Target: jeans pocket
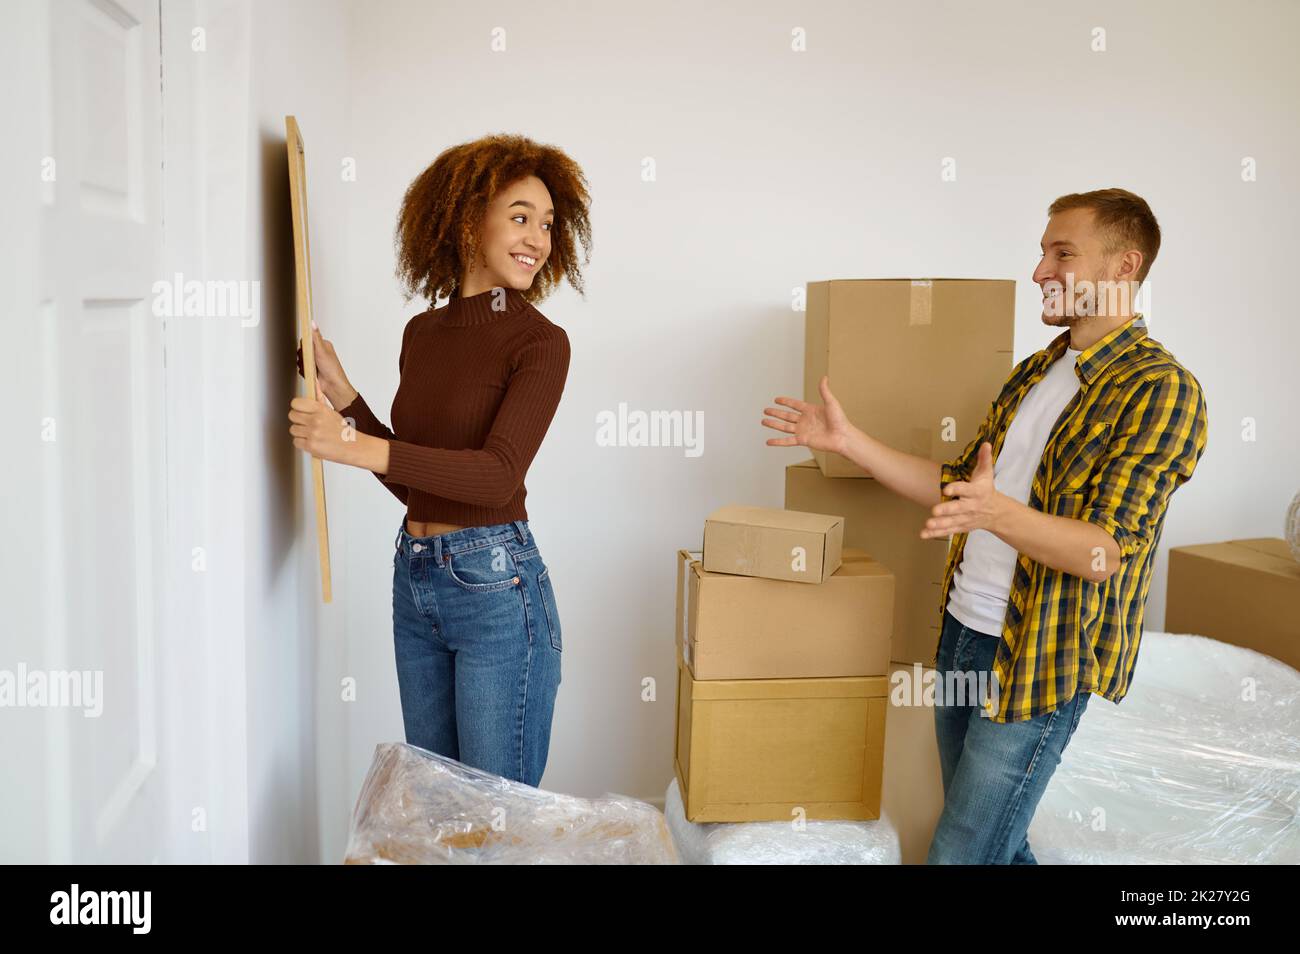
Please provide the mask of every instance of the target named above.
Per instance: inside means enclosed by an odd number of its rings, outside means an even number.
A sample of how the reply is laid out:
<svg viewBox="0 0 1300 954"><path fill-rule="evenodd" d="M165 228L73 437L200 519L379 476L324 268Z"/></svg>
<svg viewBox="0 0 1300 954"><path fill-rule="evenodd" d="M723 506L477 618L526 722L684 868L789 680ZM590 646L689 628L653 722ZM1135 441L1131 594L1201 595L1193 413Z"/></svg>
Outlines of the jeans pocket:
<svg viewBox="0 0 1300 954"><path fill-rule="evenodd" d="M1075 703L1072 721L1068 732L1063 744L1063 748L1069 743L1078 726L1080 720L1089 702L1091 694L1086 692L1080 692L1080 697Z"/></svg>
<svg viewBox="0 0 1300 954"><path fill-rule="evenodd" d="M960 629L960 624L946 610L942 622L942 627L939 645L936 655L936 669L941 672L951 669L955 655L955 646L956 636Z"/></svg>
<svg viewBox="0 0 1300 954"><path fill-rule="evenodd" d="M981 668L980 652L989 642L987 637L972 630L964 628L955 642L952 669L964 673L977 673Z"/></svg>
<svg viewBox="0 0 1300 954"><path fill-rule="evenodd" d="M452 581L460 588L472 592L483 593L501 591L519 584L518 569L513 555L505 542L482 545L464 550L444 554L443 567Z"/></svg>
<svg viewBox="0 0 1300 954"><path fill-rule="evenodd" d="M551 646L557 651L562 651L562 643L561 626L558 614L554 592L549 573L549 567L545 567L538 575L537 580L545 615Z"/></svg>

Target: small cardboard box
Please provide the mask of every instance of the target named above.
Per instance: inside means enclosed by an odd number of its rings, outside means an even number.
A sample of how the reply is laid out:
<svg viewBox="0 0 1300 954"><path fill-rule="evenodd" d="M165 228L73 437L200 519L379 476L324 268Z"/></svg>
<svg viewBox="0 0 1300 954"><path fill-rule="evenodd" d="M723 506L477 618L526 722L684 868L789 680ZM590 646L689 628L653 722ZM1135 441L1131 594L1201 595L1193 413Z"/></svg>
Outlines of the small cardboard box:
<svg viewBox="0 0 1300 954"><path fill-rule="evenodd" d="M678 657L698 679L794 678L881 675L889 673L890 634L893 616L893 575L888 569L859 550L845 550L842 565L823 586L809 587L791 582L705 571L696 551L678 550L676 629Z"/></svg>
<svg viewBox="0 0 1300 954"><path fill-rule="evenodd" d="M1014 280L881 279L809 282L806 289L804 399L821 404L819 381L827 373L830 387L852 423L891 448L942 462L957 456L974 437L1013 368ZM828 477L865 477L863 470L839 455L815 451L817 464Z"/></svg>
<svg viewBox="0 0 1300 954"><path fill-rule="evenodd" d="M823 583L840 567L844 520L838 516L732 504L716 511L705 520L703 547L704 569L714 572L808 583Z"/></svg>
<svg viewBox="0 0 1300 954"><path fill-rule="evenodd" d="M844 547L862 549L894 573L894 588L891 661L933 666L942 619L939 602L949 543L947 539L920 539L920 531L930 514L926 508L898 495L873 479L843 480L824 477L813 459L786 467L784 504L788 509L830 512L844 515Z"/></svg>
<svg viewBox="0 0 1300 954"><path fill-rule="evenodd" d="M679 659L675 769L688 820L698 822L790 821L796 817L824 820L880 818L888 676L817 679L696 680Z"/></svg>
<svg viewBox="0 0 1300 954"><path fill-rule="evenodd" d="M1273 656L1296 669L1300 669L1300 564L1293 558L1286 542L1280 538L1254 538L1219 543L1170 548L1169 557L1165 630L1169 632L1207 636Z"/></svg>

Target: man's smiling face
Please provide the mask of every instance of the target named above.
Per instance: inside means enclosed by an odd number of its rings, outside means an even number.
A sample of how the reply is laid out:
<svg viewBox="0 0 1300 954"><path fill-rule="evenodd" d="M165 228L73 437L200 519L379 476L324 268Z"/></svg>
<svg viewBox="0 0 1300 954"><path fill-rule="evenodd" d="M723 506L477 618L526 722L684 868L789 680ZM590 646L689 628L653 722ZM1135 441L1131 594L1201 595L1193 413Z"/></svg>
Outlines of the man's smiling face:
<svg viewBox="0 0 1300 954"><path fill-rule="evenodd" d="M1057 327L1069 327L1092 318L1123 320L1129 317L1137 288L1136 275L1142 264L1142 251L1116 245L1114 237L1098 226L1093 209L1080 207L1063 210L1051 216L1040 243L1041 259L1032 277L1042 290L1042 319L1045 324Z"/></svg>
<svg viewBox="0 0 1300 954"><path fill-rule="evenodd" d="M1104 280L1108 274L1109 263L1105 254L1102 237L1095 225L1093 210L1084 208L1076 208L1063 211L1051 216L1041 242L1041 258L1032 278L1043 290L1043 323L1054 326L1070 326L1092 307L1084 297L1079 285ZM1068 286L1073 286L1071 302L1064 301Z"/></svg>

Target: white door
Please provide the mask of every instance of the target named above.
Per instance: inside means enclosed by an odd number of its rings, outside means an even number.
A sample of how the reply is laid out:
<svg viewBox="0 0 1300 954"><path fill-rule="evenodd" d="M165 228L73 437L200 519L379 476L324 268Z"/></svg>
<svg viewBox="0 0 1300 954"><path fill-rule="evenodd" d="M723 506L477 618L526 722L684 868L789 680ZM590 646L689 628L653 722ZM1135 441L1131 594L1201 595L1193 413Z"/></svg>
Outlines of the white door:
<svg viewBox="0 0 1300 954"><path fill-rule="evenodd" d="M52 0L32 41L48 48L48 90L39 99L53 174L41 187L36 314L43 422L42 472L39 486L21 490L39 513L35 519L45 544L40 605L41 651L51 679L71 688L80 682L81 705L50 705L41 721L44 738L24 741L42 747L48 787L42 822L49 861L156 861L168 854L164 813L169 782L159 763L160 709L159 649L165 632L166 494L163 413L165 403L162 323L152 312L152 285L162 277L162 125L158 0Z"/></svg>

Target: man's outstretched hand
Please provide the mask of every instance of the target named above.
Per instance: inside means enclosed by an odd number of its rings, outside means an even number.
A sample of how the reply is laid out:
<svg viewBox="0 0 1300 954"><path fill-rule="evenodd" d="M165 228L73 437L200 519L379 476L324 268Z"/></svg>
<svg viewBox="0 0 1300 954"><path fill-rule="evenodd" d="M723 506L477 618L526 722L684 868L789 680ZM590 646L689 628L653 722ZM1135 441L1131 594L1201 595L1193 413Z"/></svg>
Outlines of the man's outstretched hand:
<svg viewBox="0 0 1300 954"><path fill-rule="evenodd" d="M848 441L851 425L839 402L830 391L828 377L823 375L819 383L819 391L824 403L819 405L780 395L773 400L784 408L770 407L765 408L766 417L760 422L765 426L793 436L767 439L767 446L806 446L812 449L840 453Z"/></svg>
<svg viewBox="0 0 1300 954"><path fill-rule="evenodd" d="M980 446L977 462L968 481L954 481L944 488L944 495L955 498L935 505L920 534L925 539L944 537L977 529L994 530L1007 499L995 489L992 447L987 441Z"/></svg>

